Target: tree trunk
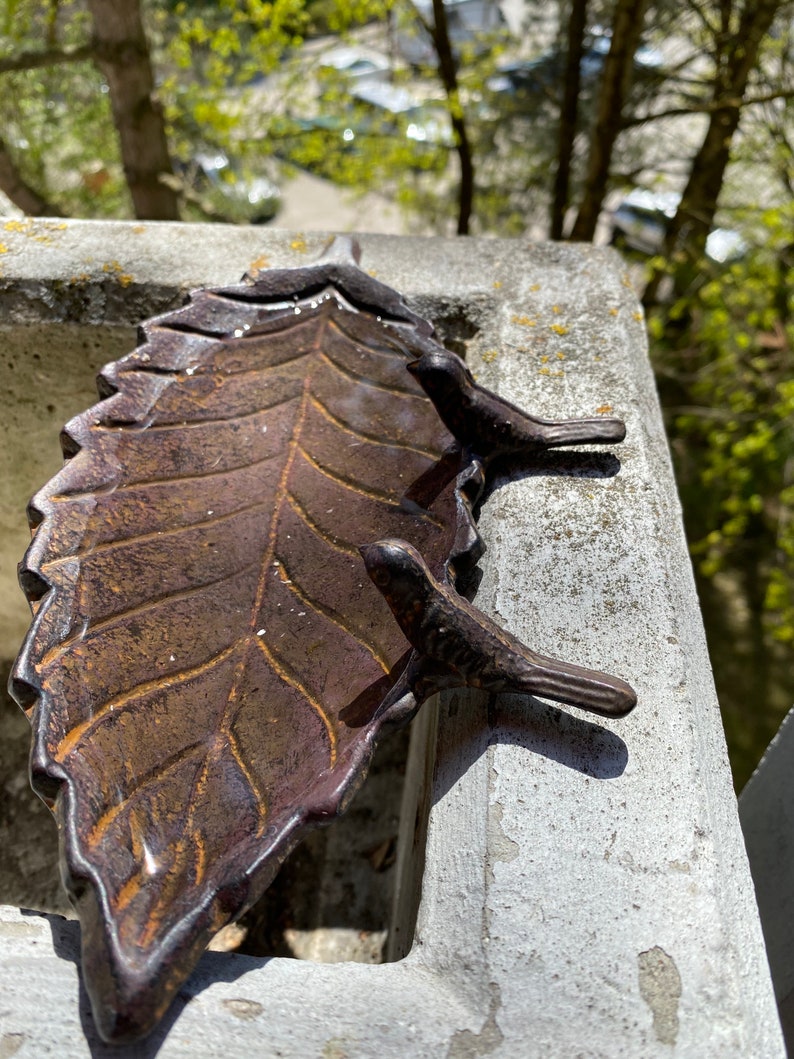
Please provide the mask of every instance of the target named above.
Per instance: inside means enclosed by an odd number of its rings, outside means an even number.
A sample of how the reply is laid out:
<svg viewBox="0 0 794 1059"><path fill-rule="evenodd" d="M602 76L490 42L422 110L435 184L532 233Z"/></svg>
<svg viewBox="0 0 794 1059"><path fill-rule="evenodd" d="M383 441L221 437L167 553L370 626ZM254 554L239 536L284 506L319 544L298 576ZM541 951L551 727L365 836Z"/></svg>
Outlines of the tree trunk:
<svg viewBox="0 0 794 1059"><path fill-rule="evenodd" d="M438 62L438 69L449 104L452 130L460 167L460 177L458 205L457 235L468 235L473 204L474 190L474 163L465 119L460 102L456 61L452 50L443 0L433 0L433 10L434 20L431 33Z"/></svg>
<svg viewBox="0 0 794 1059"><path fill-rule="evenodd" d="M572 0L567 36L567 50L563 99L559 123L557 165L555 176L550 224L550 238L558 241L563 238L564 221L570 198L570 177L578 119L578 101L581 79L581 63L583 55L588 0Z"/></svg>
<svg viewBox="0 0 794 1059"><path fill-rule="evenodd" d="M606 192L614 146L622 126L622 110L631 83L634 57L641 33L646 0L618 0L612 27L611 46L606 60L598 103L596 123L590 140L587 172L582 200L570 237L579 241L592 241Z"/></svg>
<svg viewBox="0 0 794 1059"><path fill-rule="evenodd" d="M747 0L747 6L742 14L738 34L721 36L723 47L717 50L711 114L705 136L692 162L689 177L678 208L667 229L662 253L667 261L679 260L674 279L676 295L684 294L698 261L704 256L707 238L713 226L718 200L731 154L733 138L738 128L749 78L757 62L759 48L781 6L781 0ZM657 272L649 281L643 299L647 307L655 303L662 274Z"/></svg>
<svg viewBox="0 0 794 1059"><path fill-rule="evenodd" d="M162 174L173 175L161 109L153 99L154 84L147 42L144 31L139 0L87 0L93 21L96 61L108 84L113 116L119 139L122 162L136 217L140 219L178 220L178 195L159 180Z"/></svg>
<svg viewBox="0 0 794 1059"><path fill-rule="evenodd" d="M8 150L5 142L0 137L0 189L12 203L29 216L62 216L61 211L39 195L37 191L28 184L21 175L14 160Z"/></svg>

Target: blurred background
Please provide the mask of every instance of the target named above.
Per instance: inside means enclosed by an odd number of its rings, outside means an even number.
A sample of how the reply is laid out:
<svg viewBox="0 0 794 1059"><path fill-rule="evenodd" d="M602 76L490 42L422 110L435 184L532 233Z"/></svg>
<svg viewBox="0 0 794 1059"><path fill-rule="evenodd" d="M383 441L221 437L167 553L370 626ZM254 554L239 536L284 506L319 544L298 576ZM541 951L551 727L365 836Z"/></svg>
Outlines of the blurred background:
<svg viewBox="0 0 794 1059"><path fill-rule="evenodd" d="M792 372L794 245L794 3L777 0L389 0L194 0L0 0L0 81L4 109L0 126L0 226L20 226L34 216L199 221L274 225L293 229L545 238L614 243L626 257L627 277L643 300L737 787L742 787L794 698L794 378Z"/></svg>

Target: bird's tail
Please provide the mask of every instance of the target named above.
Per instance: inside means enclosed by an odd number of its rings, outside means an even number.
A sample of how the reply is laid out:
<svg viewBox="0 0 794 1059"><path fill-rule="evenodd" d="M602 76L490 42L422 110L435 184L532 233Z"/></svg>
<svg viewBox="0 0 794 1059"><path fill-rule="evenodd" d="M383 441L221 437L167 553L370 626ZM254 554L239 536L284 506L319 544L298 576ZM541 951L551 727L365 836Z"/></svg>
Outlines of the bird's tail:
<svg viewBox="0 0 794 1059"><path fill-rule="evenodd" d="M514 691L536 695L581 708L603 716L618 717L629 713L637 703L637 696L633 688L621 679L607 674L536 654L525 648L522 653L524 664L515 675Z"/></svg>
<svg viewBox="0 0 794 1059"><path fill-rule="evenodd" d="M550 421L542 421L542 437L546 446L553 447L576 444L618 443L625 439L626 431L624 421L614 417L597 417L554 422Z"/></svg>

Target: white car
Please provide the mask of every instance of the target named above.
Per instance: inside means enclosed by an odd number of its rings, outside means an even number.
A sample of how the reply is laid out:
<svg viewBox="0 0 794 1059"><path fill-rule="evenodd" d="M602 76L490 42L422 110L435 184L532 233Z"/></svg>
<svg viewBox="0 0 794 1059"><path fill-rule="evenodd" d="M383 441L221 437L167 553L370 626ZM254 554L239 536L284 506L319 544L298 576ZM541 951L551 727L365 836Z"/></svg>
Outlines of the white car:
<svg viewBox="0 0 794 1059"><path fill-rule="evenodd" d="M279 210L281 197L280 189L269 179L262 175L244 177L239 174L236 167L223 150L198 152L190 162L182 167L183 178L188 186L207 198L211 206L220 213L228 215L227 219L234 223L264 224L273 219Z"/></svg>
<svg viewBox="0 0 794 1059"><path fill-rule="evenodd" d="M625 197L612 216L611 244L620 247L626 247L648 255L659 253L662 249L667 225L675 215L680 202L680 195L674 192L655 192L636 188ZM709 234L706 244L706 255L718 264L738 259L746 252L747 245L737 231L717 227Z"/></svg>
<svg viewBox="0 0 794 1059"><path fill-rule="evenodd" d="M342 46L324 53L320 59L320 69L334 70L357 84L371 82L387 82L391 68L389 60L383 55L373 50L352 46Z"/></svg>

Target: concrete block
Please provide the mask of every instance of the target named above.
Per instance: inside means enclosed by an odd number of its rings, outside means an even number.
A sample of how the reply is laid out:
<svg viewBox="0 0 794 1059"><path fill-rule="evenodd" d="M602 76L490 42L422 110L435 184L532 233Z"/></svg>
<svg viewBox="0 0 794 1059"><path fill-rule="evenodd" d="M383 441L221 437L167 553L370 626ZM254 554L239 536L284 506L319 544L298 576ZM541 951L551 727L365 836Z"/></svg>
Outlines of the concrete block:
<svg viewBox="0 0 794 1059"><path fill-rule="evenodd" d="M616 673L635 685L640 701L632 716L599 722L527 697L453 693L440 698L435 748L429 719L409 772L428 794L405 802L398 922L406 932L423 862L420 905L412 942L395 946L396 961L375 967L206 953L162 1027L138 1050L113 1049L113 1055L330 1057L495 1056L511 1059L586 1057L772 1057L785 1055L730 777L724 741L662 423L647 357L642 317L619 257L607 249L498 240L449 240L364 236L362 265L405 294L467 358L479 381L540 416L564 417L611 411L627 420L628 439L611 453L558 453L544 468L502 479L483 508L480 527L488 546L477 604L524 642L542 652ZM325 239L319 235L199 226L40 222L7 237L0 301L8 320L124 324L172 301L182 287L234 282L253 262L283 267L317 255ZM3 1055L101 1056L78 978L76 924L6 908L0 920ZM410 844L425 800L430 804L424 853Z"/></svg>

